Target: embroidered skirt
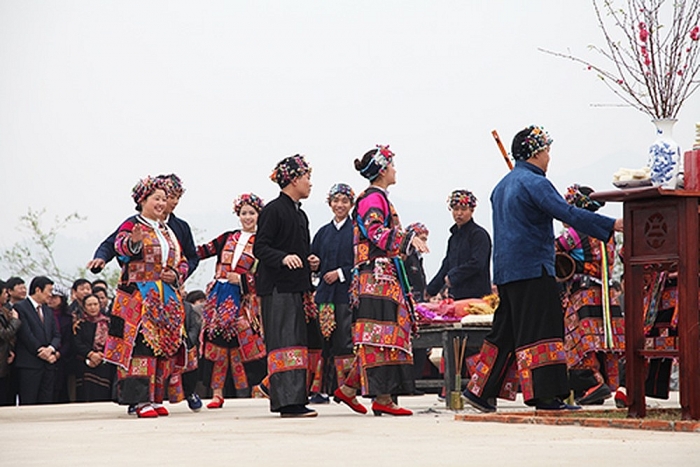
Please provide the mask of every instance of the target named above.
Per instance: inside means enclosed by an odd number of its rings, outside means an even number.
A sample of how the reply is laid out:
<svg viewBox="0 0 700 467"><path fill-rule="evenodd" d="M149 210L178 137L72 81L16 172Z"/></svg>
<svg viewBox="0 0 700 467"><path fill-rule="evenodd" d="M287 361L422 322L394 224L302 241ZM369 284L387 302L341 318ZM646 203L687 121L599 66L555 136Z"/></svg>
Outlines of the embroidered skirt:
<svg viewBox="0 0 700 467"><path fill-rule="evenodd" d="M354 312L353 341L355 348L355 362L353 366L359 374L359 386L363 396L374 397L378 395L405 395L413 393L415 387L411 341L412 324L410 314L410 305L403 294L393 262L385 258L381 258L360 267L351 287L355 289L358 299L357 307ZM349 378L348 385L354 384L353 378Z"/></svg>

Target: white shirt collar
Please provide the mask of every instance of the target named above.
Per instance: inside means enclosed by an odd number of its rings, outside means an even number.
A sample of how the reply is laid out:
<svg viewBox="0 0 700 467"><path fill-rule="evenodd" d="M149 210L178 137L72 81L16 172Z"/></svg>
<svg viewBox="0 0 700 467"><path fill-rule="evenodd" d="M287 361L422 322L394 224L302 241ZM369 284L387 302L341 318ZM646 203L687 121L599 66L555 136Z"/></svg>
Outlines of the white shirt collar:
<svg viewBox="0 0 700 467"><path fill-rule="evenodd" d="M346 217L346 218L339 222L336 221L334 217L333 222L334 225L337 230L340 230L347 221L348 217Z"/></svg>

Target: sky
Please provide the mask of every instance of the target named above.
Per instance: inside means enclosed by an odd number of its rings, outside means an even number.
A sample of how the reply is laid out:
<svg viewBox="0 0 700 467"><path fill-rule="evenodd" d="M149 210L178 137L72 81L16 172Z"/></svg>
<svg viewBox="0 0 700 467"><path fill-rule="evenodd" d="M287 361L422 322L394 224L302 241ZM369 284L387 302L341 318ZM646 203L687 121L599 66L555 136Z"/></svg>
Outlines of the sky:
<svg viewBox="0 0 700 467"><path fill-rule="evenodd" d="M531 124L543 125L554 139L548 176L561 193L573 182L612 191L612 174L621 167L644 167L655 132L650 117L621 103L593 74L580 65L540 52L539 47L569 53L604 64L588 45L604 45L591 3L583 0L399 1L66 1L0 1L0 188L1 250L26 240L18 219L30 209L46 209L45 222L76 212L87 219L61 230L55 251L62 270L74 270L88 262L99 242L135 211L129 190L142 176L175 172L184 180L186 191L175 213L191 224L198 244L240 225L230 207L238 194L251 191L270 201L279 190L267 177L278 160L297 153L305 154L313 168L311 196L302 204L310 219L312 234L333 217L324 199L332 183L346 182L359 192L368 185L353 168L353 160L379 144L389 144L396 155L398 182L389 193L404 225L420 220L430 228L429 253L425 258L426 274L432 277L443 258L452 220L445 201L452 189L470 189L479 200L473 219L491 232L490 192L508 170L490 134L496 128L508 149L514 133ZM693 145L695 121L700 121L700 97L696 92L681 111L673 135L684 151ZM189 289L203 287L213 276L214 259L206 261L187 285ZM612 217L621 216L621 205L609 204L601 212ZM0 277L7 277L8 265L0 263Z"/></svg>

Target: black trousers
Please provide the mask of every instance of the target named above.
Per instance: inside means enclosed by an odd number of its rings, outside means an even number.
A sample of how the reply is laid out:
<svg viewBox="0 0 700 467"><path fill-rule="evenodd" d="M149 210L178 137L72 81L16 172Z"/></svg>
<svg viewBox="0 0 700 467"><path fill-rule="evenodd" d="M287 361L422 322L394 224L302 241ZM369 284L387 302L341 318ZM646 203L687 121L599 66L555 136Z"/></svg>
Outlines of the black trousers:
<svg viewBox="0 0 700 467"><path fill-rule="evenodd" d="M307 325L304 314L302 293L280 293L275 289L272 294L261 297L261 304L265 341L268 357L268 373L270 377L269 393L270 397L270 410L277 413L284 407L295 405L304 405L308 402L307 385L308 357Z"/></svg>
<svg viewBox="0 0 700 467"><path fill-rule="evenodd" d="M56 373L55 368L51 367L38 368L40 369L30 368L15 368L19 384L19 397L20 405L47 404L54 403L54 396Z"/></svg>
<svg viewBox="0 0 700 467"><path fill-rule="evenodd" d="M569 396L566 359L563 342L564 326L561 304L555 279L543 273L541 277L499 285L500 304L494 315L492 330L485 339L480 356L480 360L468 386L469 390L483 398L505 397L505 392L514 397L519 379L525 402L534 403L539 399L558 397L564 398Z"/></svg>

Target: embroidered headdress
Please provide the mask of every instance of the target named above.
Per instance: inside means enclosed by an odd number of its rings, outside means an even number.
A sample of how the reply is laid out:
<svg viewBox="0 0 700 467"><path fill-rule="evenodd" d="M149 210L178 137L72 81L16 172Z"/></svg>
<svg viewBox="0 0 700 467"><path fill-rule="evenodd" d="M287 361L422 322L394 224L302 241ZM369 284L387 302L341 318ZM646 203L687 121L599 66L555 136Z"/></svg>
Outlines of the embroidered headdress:
<svg viewBox="0 0 700 467"><path fill-rule="evenodd" d="M465 190L454 190L449 196L447 200L450 209L456 206L467 206L472 208L472 209L476 207L477 203L477 199L471 191Z"/></svg>
<svg viewBox="0 0 700 467"><path fill-rule="evenodd" d="M282 188L286 187L290 183L295 179L311 172L311 168L302 155L296 154L298 155L290 156L278 162L270 176L271 180L276 183Z"/></svg>
<svg viewBox="0 0 700 467"><path fill-rule="evenodd" d="M423 223L417 222L409 224L406 228L406 230L410 232L414 232L416 236L425 235L429 235L429 230Z"/></svg>
<svg viewBox="0 0 700 467"><path fill-rule="evenodd" d="M355 194L352 188L348 185L344 183L337 183L332 185L328 193L326 200L329 204L335 195L341 194L346 195L349 199L351 203L354 203Z"/></svg>
<svg viewBox="0 0 700 467"><path fill-rule="evenodd" d="M182 181L176 174L173 173L168 175L160 175L156 178L164 180L166 187L166 191L168 195L172 195L177 197L181 197L185 191Z"/></svg>
<svg viewBox="0 0 700 467"><path fill-rule="evenodd" d="M264 201L259 197L253 193L245 193L236 198L233 203L233 210L236 215L239 215L243 205L248 204L259 213L264 206Z"/></svg>
<svg viewBox="0 0 700 467"><path fill-rule="evenodd" d="M158 189L162 189L167 193L169 189L164 179L160 178L153 178L150 175L140 180L132 189L132 197L138 207L146 198Z"/></svg>
<svg viewBox="0 0 700 467"><path fill-rule="evenodd" d="M516 137L513 142L512 153L513 159L523 161L532 157L539 152L549 147L553 142L553 140L543 127L539 126L531 125L527 129L517 135L527 132L523 139Z"/></svg>
<svg viewBox="0 0 700 467"><path fill-rule="evenodd" d="M590 199L590 194L594 192L594 190L586 186L580 186L579 184L575 184L567 188L567 191L565 195L565 199L568 204L584 209L595 212L596 211L606 203Z"/></svg>
<svg viewBox="0 0 700 467"><path fill-rule="evenodd" d="M386 168L393 160L394 154L389 148L389 145L384 146L378 144L374 154L369 160L366 165L357 169L361 175L371 181L377 178L382 170Z"/></svg>

